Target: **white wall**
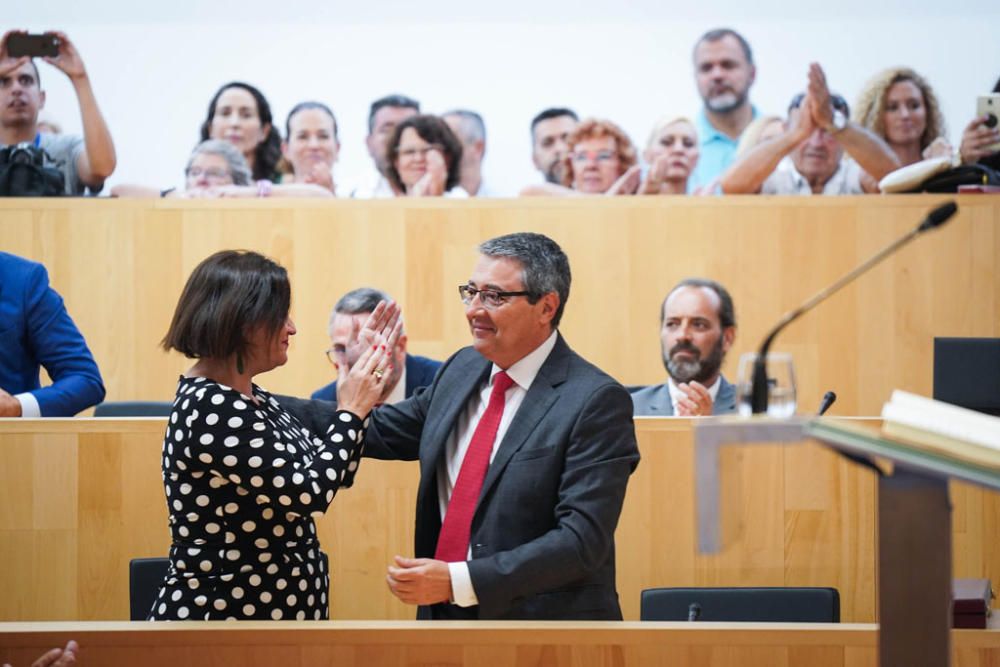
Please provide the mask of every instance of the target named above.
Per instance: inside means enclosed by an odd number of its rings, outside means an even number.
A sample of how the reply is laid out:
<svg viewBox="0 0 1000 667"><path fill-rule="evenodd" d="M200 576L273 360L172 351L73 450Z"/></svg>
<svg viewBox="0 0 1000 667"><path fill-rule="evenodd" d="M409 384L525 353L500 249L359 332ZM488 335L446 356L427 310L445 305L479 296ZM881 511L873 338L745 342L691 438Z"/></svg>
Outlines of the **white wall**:
<svg viewBox="0 0 1000 667"><path fill-rule="evenodd" d="M832 87L853 102L865 80L880 67L907 64L928 76L940 96L953 142L974 113L976 95L990 90L1000 73L1000 4L962 0L941 8L926 0L887 0L878 5L860 0L804 4L763 0L753 3L719 0L709 10L647 0L625 4L587 0L547 3L512 0L477 9L457 0L431 0L422 4L399 0L364 5L298 0L275 3L247 0L239 4L185 1L137 7L123 0L89 3L55 0L4 8L6 27L66 30L82 52L118 150L119 164L111 183L128 182L165 186L177 184L211 96L221 82L244 79L263 89L280 124L294 103L312 97L332 106L340 124L342 152L336 171L337 183L348 183L370 163L364 145L368 104L381 95L396 91L418 98L429 113L459 106L481 111L489 130L486 175L496 188L509 193L538 178L530 163L529 121L543 107L558 105L617 121L640 144L658 116L695 113L700 103L693 85L690 51L699 34L724 24L743 32L754 48L759 73L751 98L762 111L781 113L793 93L803 88L808 61L822 62ZM42 85L48 92L48 109L70 133L81 130L75 98L62 73L42 64Z"/></svg>

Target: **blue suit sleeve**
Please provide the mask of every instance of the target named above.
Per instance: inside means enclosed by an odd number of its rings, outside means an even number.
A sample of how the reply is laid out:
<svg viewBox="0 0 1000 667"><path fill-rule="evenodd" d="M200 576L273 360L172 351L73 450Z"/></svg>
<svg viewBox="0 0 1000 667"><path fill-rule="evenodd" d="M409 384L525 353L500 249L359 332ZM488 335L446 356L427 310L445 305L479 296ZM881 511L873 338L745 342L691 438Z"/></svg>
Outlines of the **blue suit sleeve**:
<svg viewBox="0 0 1000 667"><path fill-rule="evenodd" d="M43 417L71 416L102 401L105 395L105 389L97 365L82 336L66 310L62 297L49 286L47 272L39 265L31 274L26 285L25 305L29 344L34 352L34 356L52 379L52 385L31 392L37 400Z"/></svg>

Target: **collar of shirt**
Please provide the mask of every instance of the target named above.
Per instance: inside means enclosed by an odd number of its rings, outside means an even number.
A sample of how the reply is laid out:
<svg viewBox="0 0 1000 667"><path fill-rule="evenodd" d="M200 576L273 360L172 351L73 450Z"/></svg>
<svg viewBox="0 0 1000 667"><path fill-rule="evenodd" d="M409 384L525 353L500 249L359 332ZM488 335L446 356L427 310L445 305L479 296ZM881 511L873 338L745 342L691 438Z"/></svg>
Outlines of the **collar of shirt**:
<svg viewBox="0 0 1000 667"><path fill-rule="evenodd" d="M849 169L848 158L844 157L839 162L836 170L826 182L823 187L823 194L850 194L854 193L850 186L849 179ZM812 194L812 189L805 177L798 172L790 156L786 156L779 164L778 168L786 171L790 174L791 180L796 192L803 194Z"/></svg>
<svg viewBox="0 0 1000 667"><path fill-rule="evenodd" d="M685 396L669 375L667 381L668 390L673 408L674 415L678 415L678 399ZM712 385L706 388L708 391L714 404L721 385L721 373Z"/></svg>
<svg viewBox="0 0 1000 667"><path fill-rule="evenodd" d="M716 141L720 141L735 147L738 143L740 137L732 138L715 128L709 120L704 108L702 108L698 113L695 119L695 123L700 145ZM751 104L752 120L757 118L759 114L758 110Z"/></svg>
<svg viewBox="0 0 1000 667"><path fill-rule="evenodd" d="M525 391L529 389L542 366L554 347L559 333L554 329L548 338L530 353L506 369L507 373L517 386ZM503 369L493 363L490 375L490 386L492 386L495 375Z"/></svg>
<svg viewBox="0 0 1000 667"><path fill-rule="evenodd" d="M405 361L404 363L403 370L397 383L387 397L384 403L393 404L400 402L406 398L405 392L406 390L406 372Z"/></svg>

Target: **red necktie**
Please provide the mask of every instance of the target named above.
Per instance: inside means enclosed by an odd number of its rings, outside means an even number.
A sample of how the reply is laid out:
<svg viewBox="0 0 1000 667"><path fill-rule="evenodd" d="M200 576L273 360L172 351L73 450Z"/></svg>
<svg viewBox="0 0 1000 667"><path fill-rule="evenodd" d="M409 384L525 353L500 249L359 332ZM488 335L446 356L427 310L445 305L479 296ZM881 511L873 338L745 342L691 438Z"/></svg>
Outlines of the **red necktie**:
<svg viewBox="0 0 1000 667"><path fill-rule="evenodd" d="M434 558L448 562L461 562L467 559L472 519L481 489L489 466L492 449L504 409L506 391L514 382L505 372L501 371L494 376L492 392L486 409L476 427L463 461L445 514Z"/></svg>

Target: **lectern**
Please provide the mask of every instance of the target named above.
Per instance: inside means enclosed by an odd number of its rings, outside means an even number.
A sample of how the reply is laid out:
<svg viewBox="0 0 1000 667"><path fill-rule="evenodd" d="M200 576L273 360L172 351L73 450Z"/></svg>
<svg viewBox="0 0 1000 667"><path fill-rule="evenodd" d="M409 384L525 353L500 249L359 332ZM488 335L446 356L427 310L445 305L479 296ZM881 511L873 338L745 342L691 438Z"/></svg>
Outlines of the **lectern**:
<svg viewBox="0 0 1000 667"><path fill-rule="evenodd" d="M932 453L880 437L877 432L851 424L849 420L794 418L788 419L723 417L700 420L694 430L699 549L705 553L717 553L724 545L721 493L721 449L757 443L797 443L811 438L859 459L875 458L891 462L891 470L878 473L878 585L879 663L885 667L940 667L950 665L951 585L951 512L947 481L952 478L1000 490L1000 472L956 458Z"/></svg>

